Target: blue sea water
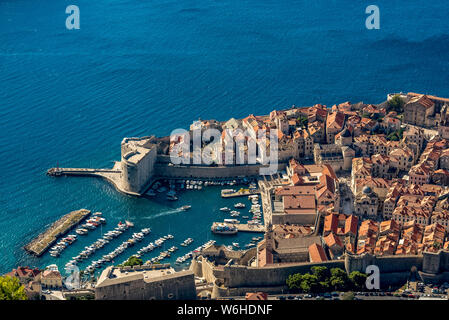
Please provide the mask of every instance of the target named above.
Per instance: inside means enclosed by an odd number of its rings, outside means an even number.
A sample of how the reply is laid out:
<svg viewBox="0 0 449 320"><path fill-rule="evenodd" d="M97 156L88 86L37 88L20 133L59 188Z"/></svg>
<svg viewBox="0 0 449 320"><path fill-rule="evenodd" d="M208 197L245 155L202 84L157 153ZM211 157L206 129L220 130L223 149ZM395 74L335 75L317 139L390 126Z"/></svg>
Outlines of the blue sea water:
<svg viewBox="0 0 449 320"><path fill-rule="evenodd" d="M104 181L86 178L51 178L44 175L47 168L57 165L76 167L110 167L120 156L119 144L124 136L167 135L175 128L186 128L195 119L243 117L251 113L266 114L273 110L293 105L332 104L347 101L377 103L383 101L389 92L410 91L449 96L449 7L446 0L421 1L377 0L381 15L380 30L366 30L365 25L365 9L372 1L332 0L182 0L99 0L95 1L79 0L0 0L0 212L0 274L18 265L44 266L56 261L60 266L100 235L98 230L76 243L57 260L47 254L40 258L30 257L21 247L61 215L78 208L101 211L108 220L107 230L119 221L129 217L140 228L150 226L154 231L145 243L169 232L176 236L175 246L188 237L195 237L195 246L213 238L228 245L235 239L212 236L209 229L211 221L223 218L217 210L220 206L233 204L219 198L219 187L183 193L178 204L128 197L120 194ZM72 4L78 5L81 13L81 29L69 31L65 27L65 8ZM186 203L193 205L191 212L175 213L172 209ZM239 242L244 243L253 235L238 235ZM113 249L112 243L102 253Z"/></svg>

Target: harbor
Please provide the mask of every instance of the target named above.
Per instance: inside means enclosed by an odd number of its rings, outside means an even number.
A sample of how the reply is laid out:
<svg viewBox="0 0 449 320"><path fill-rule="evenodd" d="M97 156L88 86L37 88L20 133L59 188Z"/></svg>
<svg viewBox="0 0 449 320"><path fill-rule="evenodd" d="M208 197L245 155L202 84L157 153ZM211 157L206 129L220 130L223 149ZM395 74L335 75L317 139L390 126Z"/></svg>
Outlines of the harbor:
<svg viewBox="0 0 449 320"><path fill-rule="evenodd" d="M84 209L73 211L65 215L51 225L47 230L40 234L28 244L24 247L26 251L36 256L40 256L52 245L62 236L90 215L91 211Z"/></svg>
<svg viewBox="0 0 449 320"><path fill-rule="evenodd" d="M260 227L244 225L249 223L262 223L263 218L260 214L258 194L242 197L238 201L221 197L221 190L228 188L240 189L249 187L250 181L233 181L233 179L219 181L183 180L159 180L153 196L125 198L114 190L109 184L100 180L93 180L87 191L94 198L98 187L110 190L114 196L107 202L95 205L91 202L84 205L94 209L88 219L79 223L73 227L73 231L55 241L39 258L27 257L27 261L36 261L31 263L44 267L51 264L56 264L60 270L69 270L73 265L96 277L106 266L122 264L131 256L140 257L144 263L169 263L177 270L188 268L193 255L198 253L206 245L215 243L225 245L236 250L243 250L254 246L254 232L259 231ZM211 233L210 226L217 221L223 221L227 219L242 220L238 228L243 231L232 236ZM149 227L152 231L142 239L124 248L123 243L130 239L131 235ZM85 181L79 180L58 180L65 184L85 184ZM133 229L115 230L127 221L134 225ZM158 247L155 242L168 235L173 235L175 240L162 241ZM173 195L170 190L175 191L176 200L169 200L166 195ZM229 206L229 211L219 210ZM76 236L75 240L64 238ZM69 244L57 244L62 241Z"/></svg>

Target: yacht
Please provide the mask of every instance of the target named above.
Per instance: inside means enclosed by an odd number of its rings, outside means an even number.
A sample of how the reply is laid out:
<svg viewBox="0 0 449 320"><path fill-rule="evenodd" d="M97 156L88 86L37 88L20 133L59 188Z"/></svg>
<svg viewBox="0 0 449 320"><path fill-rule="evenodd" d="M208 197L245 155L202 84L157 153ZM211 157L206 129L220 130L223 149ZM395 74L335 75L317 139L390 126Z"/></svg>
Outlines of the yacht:
<svg viewBox="0 0 449 320"><path fill-rule="evenodd" d="M224 223L239 224L240 222L239 220L235 219L224 219Z"/></svg>
<svg viewBox="0 0 449 320"><path fill-rule="evenodd" d="M181 209L179 210L186 211L188 210L191 209L191 205L185 205L179 208Z"/></svg>
<svg viewBox="0 0 449 320"><path fill-rule="evenodd" d="M233 206L236 208L245 208L246 206L246 205L242 203L238 203Z"/></svg>
<svg viewBox="0 0 449 320"><path fill-rule="evenodd" d="M219 209L221 210L220 211L226 212L231 211L231 209L227 207L223 207Z"/></svg>

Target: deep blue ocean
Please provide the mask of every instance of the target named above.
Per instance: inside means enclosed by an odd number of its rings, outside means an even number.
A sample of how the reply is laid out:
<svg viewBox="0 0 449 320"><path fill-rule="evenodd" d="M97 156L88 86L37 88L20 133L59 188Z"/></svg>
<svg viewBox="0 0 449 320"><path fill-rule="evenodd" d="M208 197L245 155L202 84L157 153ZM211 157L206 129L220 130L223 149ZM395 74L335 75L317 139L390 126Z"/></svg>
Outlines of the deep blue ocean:
<svg viewBox="0 0 449 320"><path fill-rule="evenodd" d="M210 239L229 244L236 239L232 237L214 237L209 230L212 221L224 218L217 208L234 203L219 197L219 187L183 193L178 203L127 197L117 192L105 181L89 178L51 178L44 175L47 169L56 165L71 167L110 167L120 156L120 142L124 136L167 135L175 128L186 128L194 120L212 118L223 120L255 114L266 114L275 109L323 103L329 106L346 101L377 103L385 100L387 92L414 91L449 97L449 6L446 0L420 1L379 0L375 1L333 0L181 0L93 0L0 0L0 215L0 275L18 265L44 266L55 262L61 266L85 246L100 236L98 229L73 245L56 260L47 254L40 258L30 257L21 247L64 213L81 208L102 212L109 221L103 231L113 228L118 221L128 218L136 224L135 230L149 226L154 231L141 245L169 232L175 236L174 246L188 237L195 238L194 247ZM65 7L72 4L80 6L81 30L67 30ZM380 30L367 30L365 8L376 3L380 9ZM174 213L173 208L188 203L194 207L186 213ZM237 242L246 243L254 235L239 235ZM136 251L137 246L116 259L120 262ZM109 243L100 254L111 251L116 246ZM157 256L157 251L143 258Z"/></svg>

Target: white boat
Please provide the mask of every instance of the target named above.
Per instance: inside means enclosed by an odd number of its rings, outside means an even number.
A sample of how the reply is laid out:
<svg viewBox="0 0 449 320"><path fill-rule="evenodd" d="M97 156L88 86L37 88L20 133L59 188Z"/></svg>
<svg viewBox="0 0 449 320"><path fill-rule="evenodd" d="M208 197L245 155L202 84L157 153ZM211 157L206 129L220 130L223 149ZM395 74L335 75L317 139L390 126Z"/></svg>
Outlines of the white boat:
<svg viewBox="0 0 449 320"><path fill-rule="evenodd" d="M185 205L179 208L179 209L183 211L185 211L191 209L191 205Z"/></svg>
<svg viewBox="0 0 449 320"><path fill-rule="evenodd" d="M238 203L233 206L236 208L245 208L246 206L246 205L242 203Z"/></svg>
<svg viewBox="0 0 449 320"><path fill-rule="evenodd" d="M240 248L239 243L234 242L232 243L234 247L239 248L239 246Z"/></svg>
<svg viewBox="0 0 449 320"><path fill-rule="evenodd" d="M219 209L221 210L220 211L226 212L231 211L231 209L227 207L223 207Z"/></svg>
<svg viewBox="0 0 449 320"><path fill-rule="evenodd" d="M236 224L240 223L240 221L236 219L224 219L224 223L227 223Z"/></svg>

